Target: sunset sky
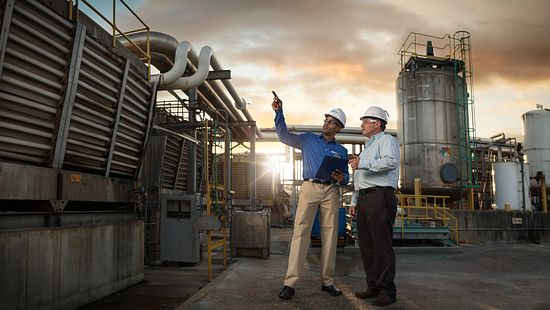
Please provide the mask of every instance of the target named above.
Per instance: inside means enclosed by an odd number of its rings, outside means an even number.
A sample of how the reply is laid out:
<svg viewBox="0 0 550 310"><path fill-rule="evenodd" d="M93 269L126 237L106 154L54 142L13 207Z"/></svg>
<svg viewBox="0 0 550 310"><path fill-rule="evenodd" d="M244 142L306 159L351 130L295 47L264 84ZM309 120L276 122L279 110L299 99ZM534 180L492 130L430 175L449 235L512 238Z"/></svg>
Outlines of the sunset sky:
<svg viewBox="0 0 550 310"><path fill-rule="evenodd" d="M550 0L513 0L421 1L285 0L270 1L254 0L182 0L145 1L126 0L153 31L166 33L180 40L189 41L197 52L205 45L211 46L222 66L232 71L232 82L240 96L250 103L248 109L261 128L273 126L273 112L270 105L274 89L283 100L288 124L321 125L324 112L333 107L341 107L347 114L349 127L360 126L359 116L370 105L380 105L390 112L390 128L395 128L397 119L395 84L400 70L398 51L410 32L441 36L463 30L471 33L477 137L487 137L502 132L521 141L521 114L536 108L537 103L550 107Z"/></svg>

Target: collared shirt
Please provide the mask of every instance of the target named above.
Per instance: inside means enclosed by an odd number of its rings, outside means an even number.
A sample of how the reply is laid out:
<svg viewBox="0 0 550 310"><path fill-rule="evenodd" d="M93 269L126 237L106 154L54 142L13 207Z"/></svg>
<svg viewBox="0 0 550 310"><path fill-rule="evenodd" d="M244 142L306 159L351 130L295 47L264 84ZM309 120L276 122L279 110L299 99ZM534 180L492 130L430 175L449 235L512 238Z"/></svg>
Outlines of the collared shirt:
<svg viewBox="0 0 550 310"><path fill-rule="evenodd" d="M318 135L307 132L303 134L293 134L288 131L282 110L277 110L275 116L275 123L276 131L281 142L288 145L302 150L303 164L303 179L315 178L315 176L325 156L329 156L342 159L347 161L347 149L345 148L334 140L329 141L325 141L322 134ZM349 180L349 174L347 164L342 172L344 173L344 179L341 185L347 184Z"/></svg>
<svg viewBox="0 0 550 310"><path fill-rule="evenodd" d="M354 172L354 180L353 178L355 192L352 198L352 205L356 205L357 192L361 189L365 189L371 187L379 186L383 187L390 186L396 189L398 185L400 158L399 144L396 138L383 132L381 132L368 139L365 143L365 147L359 155L360 158L358 167Z"/></svg>

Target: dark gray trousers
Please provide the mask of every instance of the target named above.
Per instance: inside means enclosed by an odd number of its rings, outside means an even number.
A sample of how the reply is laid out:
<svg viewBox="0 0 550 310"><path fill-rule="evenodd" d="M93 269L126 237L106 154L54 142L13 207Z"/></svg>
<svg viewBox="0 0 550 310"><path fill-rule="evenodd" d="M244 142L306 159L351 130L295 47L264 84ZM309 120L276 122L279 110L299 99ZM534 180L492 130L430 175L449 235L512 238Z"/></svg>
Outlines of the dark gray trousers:
<svg viewBox="0 0 550 310"><path fill-rule="evenodd" d="M357 224L360 250L367 283L369 289L394 298L397 293L396 287L394 282L396 265L395 260L395 255L392 242L393 238L393 226L397 210L397 199L393 190L386 188L380 188L363 195L359 195L357 203Z"/></svg>

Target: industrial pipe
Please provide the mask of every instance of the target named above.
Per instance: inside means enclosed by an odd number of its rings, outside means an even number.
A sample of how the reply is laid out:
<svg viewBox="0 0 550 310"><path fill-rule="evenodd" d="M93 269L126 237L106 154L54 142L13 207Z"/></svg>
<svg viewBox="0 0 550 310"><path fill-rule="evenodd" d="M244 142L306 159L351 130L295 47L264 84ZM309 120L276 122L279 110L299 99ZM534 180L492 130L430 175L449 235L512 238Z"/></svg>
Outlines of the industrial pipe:
<svg viewBox="0 0 550 310"><path fill-rule="evenodd" d="M222 82L232 97L235 101L235 105L238 109L242 111L248 121L253 121L252 116L248 112L246 108L246 102L239 96L231 83L227 80L222 80ZM221 66L215 57L213 57L212 62L212 67L216 70L222 70ZM258 138L262 139L262 134L259 127L255 126L255 132Z"/></svg>
<svg viewBox="0 0 550 310"><path fill-rule="evenodd" d="M150 47L151 53L156 53L164 55L171 61L171 66L175 60L175 52L179 44L177 40L171 36L163 33L157 32L150 32L149 35ZM147 32L140 32L127 35L127 36L134 44L140 48L146 47L147 43ZM136 53L137 49L124 37L118 38L119 42L132 52Z"/></svg>
<svg viewBox="0 0 550 310"><path fill-rule="evenodd" d="M546 213L548 212L547 193L546 188L546 177L544 173L539 171L537 174L536 178L541 182L541 200L543 212Z"/></svg>
<svg viewBox="0 0 550 310"><path fill-rule="evenodd" d="M218 106L221 106L221 110L227 111L231 113L227 113L232 121L236 121L240 122L244 121L243 117L240 114L235 108L234 106L227 97L224 92L218 85L217 81L211 80L204 83L200 84L199 90L205 93L205 97L212 97L214 98L213 102L219 102ZM200 56L198 59L195 52L191 51L189 54L189 58L190 66L192 67L194 63L200 62ZM210 59L210 65L216 70L222 70L220 66L218 67L214 67L215 63L219 65L214 54ZM248 136L248 131L244 128L238 127L233 130L239 131L243 136Z"/></svg>
<svg viewBox="0 0 550 310"><path fill-rule="evenodd" d="M174 82L170 84L162 84L162 80L159 86L159 90L190 89L196 87L202 84L206 79L208 75L210 66L210 60L213 55L213 50L208 46L206 46L201 49L197 70L193 75L185 77L180 77ZM185 60L185 64L187 63Z"/></svg>
<svg viewBox="0 0 550 310"><path fill-rule="evenodd" d="M172 135L183 138L196 144L200 143L200 141L188 135L181 133L177 133L173 131L165 129L165 128L155 125L153 125L153 129L158 131Z"/></svg>
<svg viewBox="0 0 550 310"><path fill-rule="evenodd" d="M150 47L152 58L152 64L162 72L166 72L172 67L175 60L175 52L179 42L174 38L166 34L157 32L150 32ZM216 108L222 110L229 111L230 120L243 120L241 116L234 108L232 109L224 102L220 100L218 94L222 94L218 91L217 95L210 85L213 85L215 81L208 82L208 81L200 86L201 91L202 93L203 86L208 86L204 91L208 93L204 96L215 95L216 100L210 103ZM140 48L145 48L147 43L147 32L128 34L128 38ZM199 60L195 52L191 49L187 56L188 58L187 68L190 71L197 71L193 64L193 60L196 64ZM137 53L136 47L125 38L119 38L120 43L122 44L132 52ZM242 128L236 128L242 135L246 135L246 131Z"/></svg>
<svg viewBox="0 0 550 310"><path fill-rule="evenodd" d="M176 49L174 63L173 67L168 71L151 77L151 82L153 83L159 80L159 87L171 84L178 80L184 73L187 66L187 62L188 54L192 48L190 43L186 41L181 41Z"/></svg>
<svg viewBox="0 0 550 310"><path fill-rule="evenodd" d="M362 144L366 141L365 137L361 135L361 129L358 127L347 127L337 134L335 138L337 142L344 144ZM288 129L290 132L298 134L307 132L322 133L322 126L297 125L287 125ZM262 139L263 142L275 142L279 141L275 128L261 128L263 138ZM386 129L385 132L394 136L396 135L396 129ZM359 153L354 151L353 153Z"/></svg>
<svg viewBox="0 0 550 310"><path fill-rule="evenodd" d="M152 53L165 54L170 61L174 62L174 52L177 48L178 43L176 39L166 34L155 32L150 32L150 44ZM222 80L223 84L234 100L236 108L242 111L248 121L254 121L252 117L246 109L246 104L237 93L231 83L227 80ZM138 46L142 47L146 46L147 35L146 32L141 32L128 35L128 38ZM214 55L211 56L210 62L214 70L223 70L221 66ZM124 38L119 38L121 43L130 50L135 52L135 47ZM231 111L238 121L243 121L242 117L233 109L226 107L227 110ZM196 54L192 51L187 55L192 62L197 62ZM260 129L256 126L256 135L260 138L262 137ZM152 63L158 68L157 63ZM223 101L221 104L226 105Z"/></svg>

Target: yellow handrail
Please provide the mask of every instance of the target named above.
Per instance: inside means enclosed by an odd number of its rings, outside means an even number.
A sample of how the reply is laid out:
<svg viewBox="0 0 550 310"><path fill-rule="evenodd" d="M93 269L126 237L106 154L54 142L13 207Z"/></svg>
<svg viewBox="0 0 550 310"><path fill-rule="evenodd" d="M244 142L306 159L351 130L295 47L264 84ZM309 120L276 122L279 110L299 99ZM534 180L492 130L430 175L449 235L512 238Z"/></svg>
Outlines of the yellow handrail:
<svg viewBox="0 0 550 310"><path fill-rule="evenodd" d="M458 220L450 212L450 208L446 207L446 200L450 196L426 195L402 194L398 194L398 198L400 203L399 207L403 210L396 216L401 219L401 231L402 237L404 237L405 231L405 221L408 220L431 221L439 221L451 231L454 236L450 238L458 245L459 244L458 225Z"/></svg>
<svg viewBox="0 0 550 310"><path fill-rule="evenodd" d="M119 0L134 16L144 27L143 28L122 32L116 25L116 0L112 0L113 6L113 15L112 22L100 12L91 4L86 0L80 0L81 1L96 14L104 20L112 29L112 48L116 47L116 38L120 36L124 37L138 52L138 58L141 60L146 60L147 66L147 79L150 80L151 74L151 64L150 41L150 29L125 2L124 0ZM146 51L145 51L132 41L127 35L138 32L144 31L145 30L147 34L146 45ZM69 0L69 20L78 20L78 0L76 0L76 13L73 17L73 0Z"/></svg>
<svg viewBox="0 0 550 310"><path fill-rule="evenodd" d="M221 229L222 231L222 238L215 241L211 231L207 231L207 257L208 281L212 281L213 277L213 270L212 266L213 254L213 250L218 249L222 249L223 253L223 260L224 270L227 270L227 233L225 221L225 217L223 215L221 219L222 225ZM209 169L209 157L207 152L204 152L204 172L206 184L206 213L209 217L212 213L212 200L217 204L219 203L218 196L212 197L212 192L216 193L218 189L222 189L221 193L225 193L225 185L219 185L210 183ZM204 150L208 150L210 121L205 120L204 127ZM222 200L225 206L225 196Z"/></svg>

